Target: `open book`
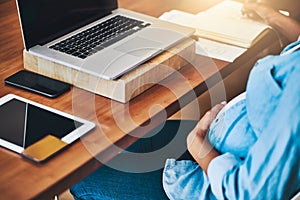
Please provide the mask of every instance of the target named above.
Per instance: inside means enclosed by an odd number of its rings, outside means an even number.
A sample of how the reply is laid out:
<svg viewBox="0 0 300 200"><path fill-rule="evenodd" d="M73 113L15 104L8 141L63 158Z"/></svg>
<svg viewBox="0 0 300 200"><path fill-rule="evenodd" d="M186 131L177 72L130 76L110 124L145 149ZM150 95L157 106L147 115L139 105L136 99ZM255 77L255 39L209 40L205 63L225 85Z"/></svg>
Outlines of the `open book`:
<svg viewBox="0 0 300 200"><path fill-rule="evenodd" d="M159 18L168 21L175 23L195 28L196 30L195 36L196 35L202 38L205 38L229 44L245 48L251 47L257 40L264 35L269 26L261 22L256 21L248 18L242 15L241 10L243 5L242 3L230 0L225 0L220 3L203 12L196 14L196 15L177 10L173 10L165 13Z"/></svg>

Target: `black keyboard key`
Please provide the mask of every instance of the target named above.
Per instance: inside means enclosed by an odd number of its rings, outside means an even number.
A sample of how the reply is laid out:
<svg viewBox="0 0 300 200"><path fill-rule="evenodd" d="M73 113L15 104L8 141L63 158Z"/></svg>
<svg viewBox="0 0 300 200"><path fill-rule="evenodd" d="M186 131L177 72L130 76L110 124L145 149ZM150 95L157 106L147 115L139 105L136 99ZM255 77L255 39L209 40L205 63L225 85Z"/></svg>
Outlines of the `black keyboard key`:
<svg viewBox="0 0 300 200"><path fill-rule="evenodd" d="M87 56L83 54L79 54L81 55L76 56L83 59L87 57Z"/></svg>

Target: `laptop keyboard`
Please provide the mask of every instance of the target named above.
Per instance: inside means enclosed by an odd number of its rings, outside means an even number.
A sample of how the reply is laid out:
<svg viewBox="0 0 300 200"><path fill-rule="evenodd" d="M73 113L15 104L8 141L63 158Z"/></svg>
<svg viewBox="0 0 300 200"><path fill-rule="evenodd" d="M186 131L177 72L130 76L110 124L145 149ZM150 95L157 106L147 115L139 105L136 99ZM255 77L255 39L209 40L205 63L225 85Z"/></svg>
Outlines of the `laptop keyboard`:
<svg viewBox="0 0 300 200"><path fill-rule="evenodd" d="M69 54L83 59L105 48L126 37L136 32L149 25L149 23L145 23L141 21L118 15L105 21L68 38L53 45L49 48L57 50L61 52Z"/></svg>

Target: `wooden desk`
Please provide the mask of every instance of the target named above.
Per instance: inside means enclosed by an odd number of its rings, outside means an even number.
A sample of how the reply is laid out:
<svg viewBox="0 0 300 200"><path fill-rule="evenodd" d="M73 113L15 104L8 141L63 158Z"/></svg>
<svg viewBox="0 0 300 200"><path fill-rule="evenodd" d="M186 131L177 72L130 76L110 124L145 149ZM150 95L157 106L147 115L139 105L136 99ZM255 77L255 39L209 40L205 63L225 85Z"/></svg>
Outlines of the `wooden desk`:
<svg viewBox="0 0 300 200"><path fill-rule="evenodd" d="M0 5L0 97L9 93L13 93L57 109L94 121L97 125L96 129L44 164L38 165L29 162L23 159L18 155L0 147L0 199L49 199L55 194L59 194L101 166L100 162L93 155L101 156L103 162L116 155L117 151L111 148L112 144L116 144L124 148L136 140L127 134L143 134L171 116L191 101L205 92L210 87L242 67L247 71L257 59L272 51L277 54L278 49L274 51L274 46L270 46L270 40L265 40L250 49L233 64L218 60L213 60L199 56L193 66L189 65L179 71L185 80L172 76L163 81L164 86L156 85L131 101L127 104L121 104L91 93L76 88L56 99L50 99L4 85L4 79L23 68L22 54L23 46L15 3L13 0L1 0ZM162 3L158 0L140 0L134 2L130 0L120 0L120 6L154 16L158 16L171 9L181 9L195 13L208 6L199 0L190 0L186 1L176 0L166 0ZM126 129L117 122L116 118L120 119L125 123ZM171 91L176 90L177 97ZM131 119L136 124L129 124ZM211 4L218 1L210 1ZM151 118L148 111L151 111ZM274 37L269 38L274 41ZM185 87L188 82L189 87Z"/></svg>

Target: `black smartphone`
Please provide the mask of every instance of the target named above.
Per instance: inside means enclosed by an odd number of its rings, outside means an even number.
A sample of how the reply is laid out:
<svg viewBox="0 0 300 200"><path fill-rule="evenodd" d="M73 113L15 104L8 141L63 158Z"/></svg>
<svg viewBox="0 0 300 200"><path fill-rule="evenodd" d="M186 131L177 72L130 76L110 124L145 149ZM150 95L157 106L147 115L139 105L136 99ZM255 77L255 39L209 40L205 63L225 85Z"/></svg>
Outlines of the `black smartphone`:
<svg viewBox="0 0 300 200"><path fill-rule="evenodd" d="M69 90L70 90L71 86L70 84L57 80L48 77L32 72L26 70L22 70L18 72L5 79L5 83L8 85L14 86L20 88L36 93L52 98L55 98Z"/></svg>

